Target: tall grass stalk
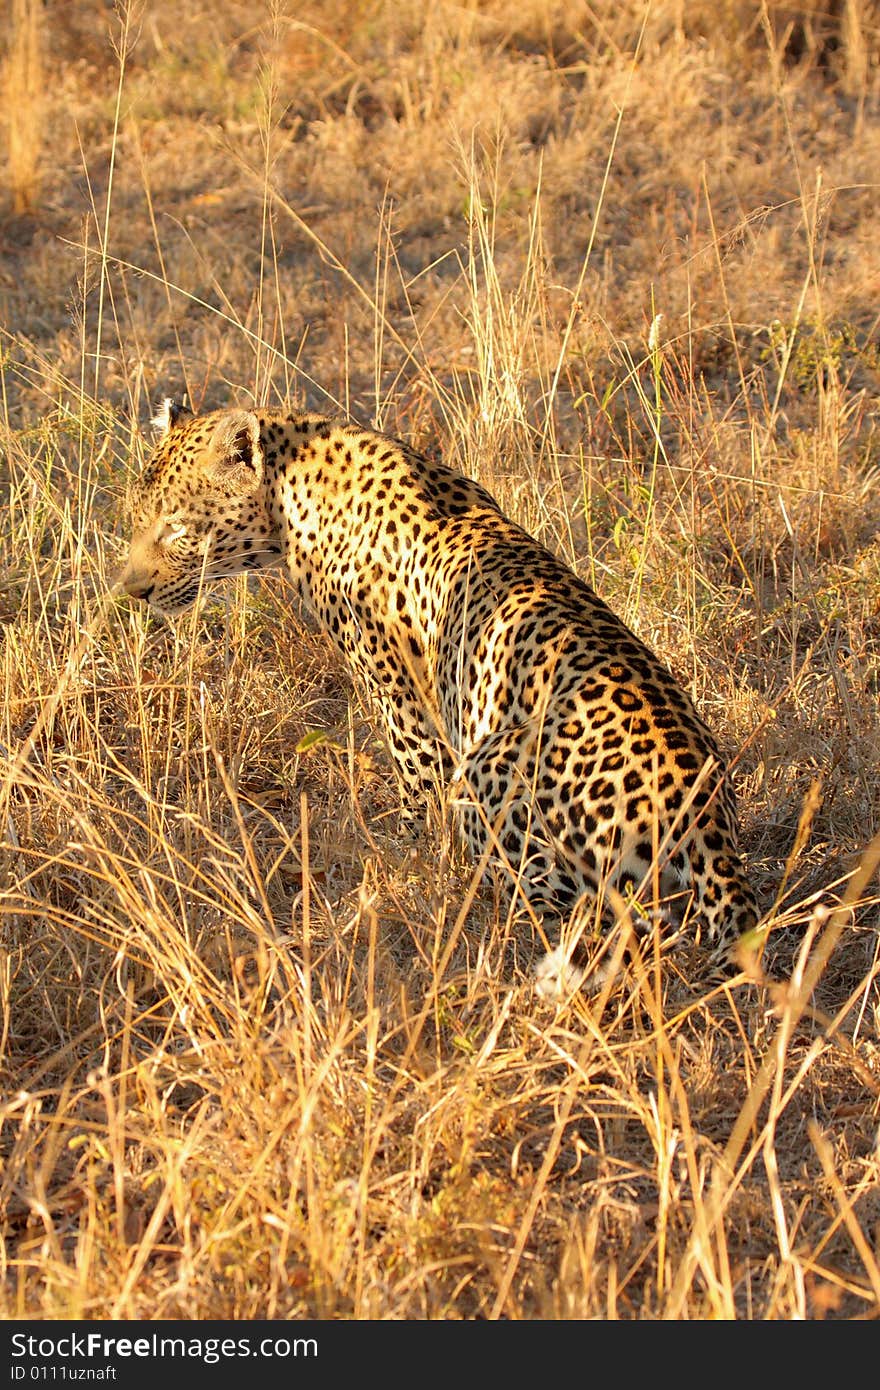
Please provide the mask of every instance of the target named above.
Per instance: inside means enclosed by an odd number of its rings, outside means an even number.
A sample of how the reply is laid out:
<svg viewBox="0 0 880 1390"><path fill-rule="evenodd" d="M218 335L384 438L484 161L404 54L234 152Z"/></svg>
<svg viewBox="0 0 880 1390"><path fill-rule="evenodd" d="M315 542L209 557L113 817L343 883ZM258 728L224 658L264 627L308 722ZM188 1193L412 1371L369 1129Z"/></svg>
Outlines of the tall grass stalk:
<svg viewBox="0 0 880 1390"><path fill-rule="evenodd" d="M40 172L45 116L44 70L42 61L43 9L38 0L10 0L8 20L8 46L3 71L4 102L7 119L8 141L6 176L12 199L13 213L23 215L35 211L39 204L41 180Z"/></svg>

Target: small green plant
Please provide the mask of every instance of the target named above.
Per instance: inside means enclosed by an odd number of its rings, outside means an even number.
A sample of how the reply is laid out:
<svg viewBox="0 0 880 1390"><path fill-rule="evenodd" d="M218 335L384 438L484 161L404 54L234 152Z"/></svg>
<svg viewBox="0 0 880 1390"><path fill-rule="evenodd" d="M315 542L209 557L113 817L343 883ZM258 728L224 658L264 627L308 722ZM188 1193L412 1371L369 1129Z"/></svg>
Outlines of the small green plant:
<svg viewBox="0 0 880 1390"><path fill-rule="evenodd" d="M802 390L816 389L819 384L827 384L832 377L844 377L860 366L874 372L880 371L880 347L847 320L832 326L811 318L787 325L775 318L766 329L768 341L761 354L761 360L772 363Z"/></svg>

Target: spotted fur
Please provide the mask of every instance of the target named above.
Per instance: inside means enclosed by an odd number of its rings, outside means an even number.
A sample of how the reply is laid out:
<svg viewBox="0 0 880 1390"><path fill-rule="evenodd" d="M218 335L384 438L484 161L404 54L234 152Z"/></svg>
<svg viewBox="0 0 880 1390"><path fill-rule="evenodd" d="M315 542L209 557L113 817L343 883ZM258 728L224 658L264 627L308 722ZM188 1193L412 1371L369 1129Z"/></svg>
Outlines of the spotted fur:
<svg viewBox="0 0 880 1390"><path fill-rule="evenodd" d="M189 606L204 583L280 563L376 701L407 802L422 808L430 791L446 789L475 862L491 862L539 912L565 914L579 902L602 900L609 883L620 890L659 881L663 894L693 900L688 919L715 956L756 925L758 908L738 855L736 815L732 791L712 735L663 664L564 563L506 517L483 486L379 433L315 415L227 410L196 418L169 402L160 423L164 432L134 492L132 549L122 582L128 593L170 613Z"/></svg>

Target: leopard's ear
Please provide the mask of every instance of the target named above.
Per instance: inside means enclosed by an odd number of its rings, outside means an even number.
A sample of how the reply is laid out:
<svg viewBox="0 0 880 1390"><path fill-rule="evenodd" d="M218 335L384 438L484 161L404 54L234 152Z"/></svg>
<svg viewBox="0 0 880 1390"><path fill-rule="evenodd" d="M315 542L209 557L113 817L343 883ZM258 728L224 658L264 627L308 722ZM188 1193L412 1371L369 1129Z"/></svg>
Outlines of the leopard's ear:
<svg viewBox="0 0 880 1390"><path fill-rule="evenodd" d="M261 442L259 421L256 413L239 410L230 410L220 415L210 443L210 460L207 470L212 481L233 495L254 492L263 480L264 456Z"/></svg>
<svg viewBox="0 0 880 1390"><path fill-rule="evenodd" d="M176 426L192 416L192 411L182 402L170 397L165 397L150 422L161 438Z"/></svg>

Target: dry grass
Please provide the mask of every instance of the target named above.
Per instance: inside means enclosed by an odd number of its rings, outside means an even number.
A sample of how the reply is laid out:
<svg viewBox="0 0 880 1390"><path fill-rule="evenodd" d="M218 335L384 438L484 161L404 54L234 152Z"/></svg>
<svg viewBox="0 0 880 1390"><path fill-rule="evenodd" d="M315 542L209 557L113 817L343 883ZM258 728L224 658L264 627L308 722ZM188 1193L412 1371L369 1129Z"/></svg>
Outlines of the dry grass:
<svg viewBox="0 0 880 1390"><path fill-rule="evenodd" d="M18 110L7 78L5 125L20 149L0 190L2 707L0 711L0 1066L0 1310L5 1317L874 1318L880 1310L878 903L880 616L877 287L880 18L876 4L625 3L475 3L219 4L188 19L168 0L121 8L84 0L45 11L40 105ZM632 960L624 924L608 945L625 967L604 988L552 1009L536 1000L528 971L541 947L481 888L436 820L414 849L400 839L386 753L330 647L297 614L281 581L237 586L173 629L108 593L124 550L123 493L143 454L150 405L170 389L204 406L253 400L340 407L445 454L489 484L518 518L571 561L671 664L735 757L746 853L771 926L765 961L773 977L706 994L692 984L690 958ZM6 72L21 73L34 6L14 4Z"/></svg>

